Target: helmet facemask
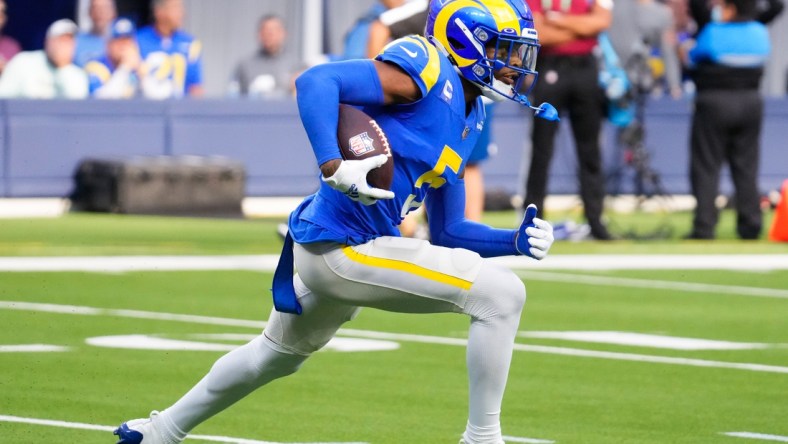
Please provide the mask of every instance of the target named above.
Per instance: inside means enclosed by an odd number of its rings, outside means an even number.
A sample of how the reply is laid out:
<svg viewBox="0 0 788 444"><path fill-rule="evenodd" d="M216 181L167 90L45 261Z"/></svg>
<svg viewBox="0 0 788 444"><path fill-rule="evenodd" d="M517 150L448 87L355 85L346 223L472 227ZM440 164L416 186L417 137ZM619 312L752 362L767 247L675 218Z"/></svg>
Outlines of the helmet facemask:
<svg viewBox="0 0 788 444"><path fill-rule="evenodd" d="M538 75L535 68L539 45L536 40L525 37L503 34L499 33L497 37L488 38L484 45L484 53L477 63L465 71L471 73L469 80L480 87L484 96L496 101L507 99L526 104L525 98L536 82ZM490 35L489 31L479 27L475 33L479 39Z"/></svg>

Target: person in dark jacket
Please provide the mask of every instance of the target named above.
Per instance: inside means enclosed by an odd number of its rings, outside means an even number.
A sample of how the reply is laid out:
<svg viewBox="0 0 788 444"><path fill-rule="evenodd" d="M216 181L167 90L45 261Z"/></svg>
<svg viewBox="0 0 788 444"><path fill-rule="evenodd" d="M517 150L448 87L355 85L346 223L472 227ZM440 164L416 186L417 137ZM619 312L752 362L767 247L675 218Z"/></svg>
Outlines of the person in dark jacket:
<svg viewBox="0 0 788 444"><path fill-rule="evenodd" d="M758 176L760 147L759 142L763 113L763 101L758 89L770 50L769 36L765 25L756 20L756 0L723 0L714 14L719 19L706 25L699 34L695 45L688 53L692 76L697 88L690 140L691 159L690 172L692 191L697 203L694 214L692 231L687 237L695 239L711 239L715 237L715 229L718 219L718 210L715 205L723 162L728 162L736 191L737 229L738 236L743 239L757 239L763 226L757 181Z"/></svg>

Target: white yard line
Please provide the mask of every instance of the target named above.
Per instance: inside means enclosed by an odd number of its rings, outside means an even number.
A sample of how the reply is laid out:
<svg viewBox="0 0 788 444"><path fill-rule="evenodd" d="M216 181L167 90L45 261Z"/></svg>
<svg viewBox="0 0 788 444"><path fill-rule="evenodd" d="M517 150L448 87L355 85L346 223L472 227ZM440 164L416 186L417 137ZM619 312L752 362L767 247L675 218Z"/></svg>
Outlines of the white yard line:
<svg viewBox="0 0 788 444"><path fill-rule="evenodd" d="M215 270L219 271L228 270L273 271L278 263L278 256L272 255L247 255L245 256L104 256L82 257L0 257L0 271L13 272L107 272L112 273L142 271L196 271Z"/></svg>
<svg viewBox="0 0 788 444"><path fill-rule="evenodd" d="M97 256L75 257L0 257L0 271L11 272L53 272L74 271L97 272L164 271L224 270L273 271L278 263L278 255L230 255L226 256ZM529 258L508 256L491 260L516 270L583 270L668 269L695 270L707 269L745 271L788 270L788 254L752 255L725 254L721 255L553 255L540 262Z"/></svg>
<svg viewBox="0 0 788 444"><path fill-rule="evenodd" d="M113 432L117 427L73 422L21 417L4 415L0 415L0 422L8 422L47 426L75 429L90 430L106 432ZM264 441L241 438L207 435L189 435L187 439L192 440L216 442L236 444L285 444L271 441ZM291 444L369 444L362 442L330 443L326 442L315 443L288 443Z"/></svg>
<svg viewBox="0 0 788 444"><path fill-rule="evenodd" d="M749 439L753 439L769 441L778 442L784 442L788 443L788 436L783 436L767 434L760 433L746 432L724 432L720 434L728 436Z"/></svg>
<svg viewBox="0 0 788 444"><path fill-rule="evenodd" d="M493 259L514 269L545 270L614 270L637 269L651 270L660 269L701 270L707 269L739 271L759 271L782 270L788 269L788 254L776 254L750 255L746 254L684 255L626 255L585 254L581 255L550 255L541 261L534 261L527 258L510 256Z"/></svg>
<svg viewBox="0 0 788 444"><path fill-rule="evenodd" d="M564 282L603 286L612 286L747 296L788 299L788 289L736 286L687 282L548 272L534 269L584 269L588 270L597 269L595 264L602 260L607 268L617 266L621 269L658 269L662 268L685 269L693 267L686 263L688 257L711 268L727 269L721 265L728 262L744 264L739 271L788 269L788 255L769 255L757 256L735 255L718 256L722 261L701 259L708 256L646 256L648 263L640 261L639 256L557 256L549 267L527 258L499 257L497 261L517 271L518 275L526 279L554 282ZM0 272L107 272L112 273L142 271L197 271L220 270L274 271L279 256L269 255L255 256L162 256L60 257L0 257ZM556 266L564 261L566 266Z"/></svg>
<svg viewBox="0 0 788 444"><path fill-rule="evenodd" d="M507 436L503 436L504 440L509 443L518 443L541 444L550 444L555 443L555 441L542 439L530 438L521 437Z"/></svg>
<svg viewBox="0 0 788 444"><path fill-rule="evenodd" d="M692 292L739 295L759 297L780 298L788 299L788 290L757 287L751 287L672 281L645 279L626 278L607 276L600 276L577 274L544 272L536 271L519 271L515 272L522 278L542 281L578 283L591 285L624 287L681 291Z"/></svg>
<svg viewBox="0 0 788 444"><path fill-rule="evenodd" d="M581 357L690 366L788 374L788 367L784 367L750 363L741 363L637 354L588 350L559 347L515 344L515 350L521 351ZM262 329L266 322L214 317L129 310L121 310L79 306L64 306L52 304L43 304L24 302L0 301L0 309L50 312L55 313L83 315L99 315L146 319L152 319L215 325L241 326ZM466 347L467 339L433 336L393 333L351 329L340 329L338 334L343 336L373 339L380 339L396 341L459 346Z"/></svg>

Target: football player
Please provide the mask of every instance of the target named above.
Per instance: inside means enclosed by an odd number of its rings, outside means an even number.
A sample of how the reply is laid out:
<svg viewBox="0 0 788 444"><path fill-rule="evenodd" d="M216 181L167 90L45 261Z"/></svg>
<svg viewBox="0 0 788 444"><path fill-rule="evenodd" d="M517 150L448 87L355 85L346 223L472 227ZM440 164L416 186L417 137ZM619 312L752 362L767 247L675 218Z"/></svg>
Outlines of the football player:
<svg viewBox="0 0 788 444"><path fill-rule="evenodd" d="M514 230L496 229L464 219L463 168L483 126L484 115L481 95L531 106L523 94L533 82L538 41L530 12L522 0L436 0L431 4L424 37L411 36L391 42L375 59L345 61L315 66L297 79L297 100L302 120L323 175L320 191L306 198L290 216L288 234L273 285L275 308L262 335L219 359L206 376L175 404L146 418L125 422L115 431L123 443L178 443L197 425L272 380L296 372L303 362L331 339L343 323L355 318L361 306L410 313L456 313L469 316L471 323L468 338L469 414L460 443L502 443L500 411L515 339L526 295L524 283L511 271L483 257L524 254L540 260L545 257L553 241L551 224L535 217L536 207L530 206L521 225ZM387 135L393 152L394 176L391 190L372 188L366 183L366 173L387 161L385 154L361 160L341 160L337 136L339 103L354 104L373 117ZM397 222L426 200L433 242L398 237ZM538 117L555 118L554 109L546 104L536 108ZM293 276L293 258L299 272Z"/></svg>
<svg viewBox="0 0 788 444"><path fill-rule="evenodd" d="M198 40L180 29L185 15L183 0L152 0L154 24L140 29L137 36L140 53L145 65L146 75L142 80L146 97L154 99L181 98L185 96L199 96L203 94L202 81L202 45Z"/></svg>

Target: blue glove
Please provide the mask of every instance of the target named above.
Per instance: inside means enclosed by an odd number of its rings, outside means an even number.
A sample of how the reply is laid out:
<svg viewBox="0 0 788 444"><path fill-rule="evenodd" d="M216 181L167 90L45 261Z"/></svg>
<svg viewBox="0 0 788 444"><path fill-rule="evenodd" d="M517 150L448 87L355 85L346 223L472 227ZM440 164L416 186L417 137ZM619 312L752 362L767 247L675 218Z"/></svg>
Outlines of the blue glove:
<svg viewBox="0 0 788 444"><path fill-rule="evenodd" d="M530 204L526 209L524 218L518 230L515 240L516 249L522 255L526 255L538 260L544 259L554 240L553 233L553 228L551 224L541 219L535 217L537 213L537 208L534 204Z"/></svg>

